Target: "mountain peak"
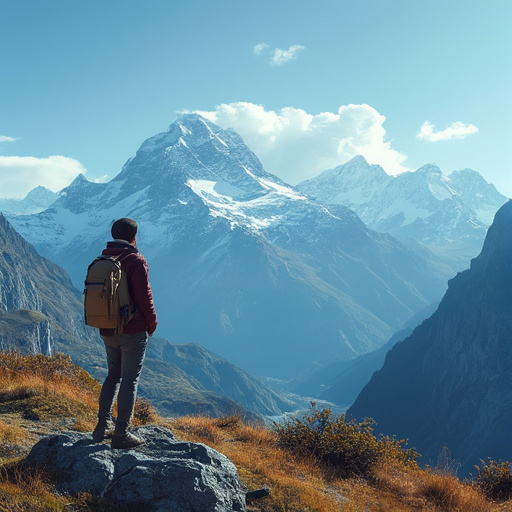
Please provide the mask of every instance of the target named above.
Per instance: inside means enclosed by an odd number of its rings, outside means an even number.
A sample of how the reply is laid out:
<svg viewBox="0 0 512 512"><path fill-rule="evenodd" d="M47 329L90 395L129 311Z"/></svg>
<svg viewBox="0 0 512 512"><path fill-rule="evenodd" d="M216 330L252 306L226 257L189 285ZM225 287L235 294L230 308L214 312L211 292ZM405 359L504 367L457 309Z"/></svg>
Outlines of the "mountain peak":
<svg viewBox="0 0 512 512"><path fill-rule="evenodd" d="M443 174L441 170L436 164L430 163L431 164L426 164L421 167L415 171L415 172L419 174L423 174L429 176L442 176Z"/></svg>
<svg viewBox="0 0 512 512"><path fill-rule="evenodd" d="M23 199L0 199L0 210L10 215L22 215L40 213L50 206L54 201L58 199L59 195L42 186L38 186L30 191L28 193Z"/></svg>
<svg viewBox="0 0 512 512"><path fill-rule="evenodd" d="M168 130L152 137L143 142L135 156L125 164L122 171L113 181L123 183L120 190L121 196L126 196L149 187L153 199L159 197L164 201L163 195L169 196L170 190L184 189L181 200L186 202L188 193L183 187L195 186L211 195L210 191L228 190L240 197L265 194L269 189L265 182L271 182L280 186L284 185L277 177L265 172L259 160L245 144L240 136L231 130L225 130L199 115L186 113L181 115L170 125Z"/></svg>
<svg viewBox="0 0 512 512"><path fill-rule="evenodd" d="M404 238L411 238L429 247L432 251L453 264L456 270L464 269L481 248L487 227L491 224L496 210L507 200L478 173L470 169L455 171L446 178L437 164L427 164L412 172L405 172L393 177L387 175L379 165L369 165L363 157L359 156L344 164L297 185L298 189L327 205L340 204L350 208L372 229ZM454 239L458 241L454 250Z"/></svg>
<svg viewBox="0 0 512 512"><path fill-rule="evenodd" d="M394 178L387 174L381 166L369 164L365 158L361 155L357 155L346 163L331 169L325 171L318 176L300 183L297 188L303 192L322 201L327 204L343 204L351 209L353 205L352 202L355 197L368 201L378 188L379 189Z"/></svg>
<svg viewBox="0 0 512 512"><path fill-rule="evenodd" d="M358 164L358 165L362 164L369 165L367 160L366 160L364 156L360 155L357 155L354 157L344 164L344 165L353 164Z"/></svg>
<svg viewBox="0 0 512 512"><path fill-rule="evenodd" d="M171 127L177 125L186 128L186 129L207 127L207 129L220 128L204 117L197 113L181 113L176 119L170 126Z"/></svg>
<svg viewBox="0 0 512 512"><path fill-rule="evenodd" d="M75 177L75 178L68 187L80 187L91 183L85 176L82 172Z"/></svg>
<svg viewBox="0 0 512 512"><path fill-rule="evenodd" d="M56 198L57 194L49 189L40 185L29 191L25 198L33 201L35 200L39 200L43 198Z"/></svg>

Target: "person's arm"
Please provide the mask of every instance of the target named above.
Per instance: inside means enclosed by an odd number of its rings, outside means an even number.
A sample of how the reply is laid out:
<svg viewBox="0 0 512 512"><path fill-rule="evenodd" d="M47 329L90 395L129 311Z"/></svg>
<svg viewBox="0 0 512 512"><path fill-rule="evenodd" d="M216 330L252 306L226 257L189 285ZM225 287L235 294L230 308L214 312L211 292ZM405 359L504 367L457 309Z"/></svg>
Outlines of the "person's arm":
<svg viewBox="0 0 512 512"><path fill-rule="evenodd" d="M148 325L148 334L152 335L157 326L157 317L154 305L152 289L149 280L149 275L147 263L143 258L137 258L137 259L130 277L130 282L132 290L132 298L142 313L146 320Z"/></svg>

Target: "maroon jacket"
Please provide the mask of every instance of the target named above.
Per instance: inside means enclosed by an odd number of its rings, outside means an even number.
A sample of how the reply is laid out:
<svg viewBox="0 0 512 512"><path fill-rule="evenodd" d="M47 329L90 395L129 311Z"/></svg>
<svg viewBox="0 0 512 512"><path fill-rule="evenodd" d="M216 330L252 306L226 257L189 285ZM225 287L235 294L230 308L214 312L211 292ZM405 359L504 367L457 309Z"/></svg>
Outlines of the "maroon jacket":
<svg viewBox="0 0 512 512"><path fill-rule="evenodd" d="M127 276L129 290L130 296L136 305L137 309L133 317L123 329L123 334L132 334L147 331L150 336L155 331L157 324L157 318L153 300L153 295L149 280L148 267L146 260L136 247L127 242L115 240L107 243L107 247L103 250L102 255L111 256L117 256L121 255L119 259L122 268ZM100 335L113 335L115 331L112 329L100 329Z"/></svg>

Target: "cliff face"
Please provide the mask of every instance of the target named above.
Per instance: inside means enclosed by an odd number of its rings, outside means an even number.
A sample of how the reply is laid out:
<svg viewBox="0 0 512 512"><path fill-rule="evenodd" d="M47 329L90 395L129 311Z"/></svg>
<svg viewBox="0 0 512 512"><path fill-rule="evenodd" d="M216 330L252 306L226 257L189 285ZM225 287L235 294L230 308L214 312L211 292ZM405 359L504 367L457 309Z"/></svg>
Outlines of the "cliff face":
<svg viewBox="0 0 512 512"><path fill-rule="evenodd" d="M27 354L38 354L51 355L55 353L54 340L52 336L51 324L50 319L39 313L29 310L17 310L13 312L8 312L0 310L0 351L7 352L14 350L20 353Z"/></svg>
<svg viewBox="0 0 512 512"><path fill-rule="evenodd" d="M405 340L394 347L388 354L383 368L375 374L349 410L349 414L359 417L369 416L376 419L378 431L407 438L425 457L425 462L434 463L443 446L447 446L466 472L471 471L480 458L510 459L512 455L512 438L510 434L512 426L512 201L508 201L498 212L488 232L480 255L471 262L471 267L450 281L448 290L434 315L424 322Z"/></svg>
<svg viewBox="0 0 512 512"><path fill-rule="evenodd" d="M36 250L14 230L4 216L0 214L0 349L4 351L16 350L22 353L35 353L52 354L57 350L70 354L74 360L89 368L101 363L103 359L103 349L96 331L84 325L82 300L80 292L74 288L66 272L59 266L40 256Z"/></svg>

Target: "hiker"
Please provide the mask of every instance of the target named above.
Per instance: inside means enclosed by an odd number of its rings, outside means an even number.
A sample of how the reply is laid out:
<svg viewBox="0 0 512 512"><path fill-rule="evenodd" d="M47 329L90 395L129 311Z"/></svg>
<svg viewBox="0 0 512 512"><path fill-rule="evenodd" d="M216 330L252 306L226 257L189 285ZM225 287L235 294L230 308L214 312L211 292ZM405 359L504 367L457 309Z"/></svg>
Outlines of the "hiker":
<svg viewBox="0 0 512 512"><path fill-rule="evenodd" d="M108 374L103 384L99 399L98 422L93 432L93 441L98 442L111 437L111 445L113 449L131 448L142 445L144 441L128 431L128 427L131 421L137 393L138 381L143 365L148 337L152 335L157 326L157 319L153 301L153 297L148 275L148 266L145 259L139 252L136 245L137 223L129 218L121 218L113 223L111 230L113 241L108 242L102 253L103 256L113 256L118 258L127 279L130 298L136 308L133 316L123 328L122 334L117 334L115 329L100 328L100 334L105 344L108 366ZM115 427L112 417L112 410L117 395L118 412Z"/></svg>

